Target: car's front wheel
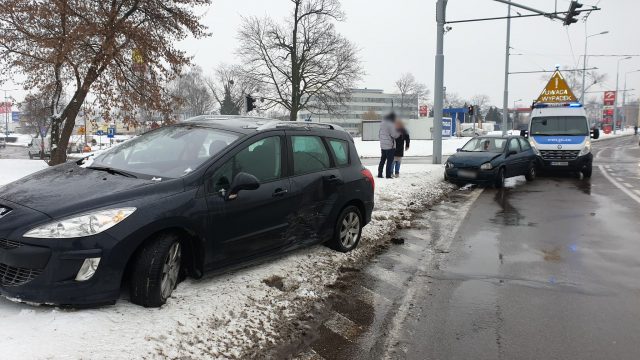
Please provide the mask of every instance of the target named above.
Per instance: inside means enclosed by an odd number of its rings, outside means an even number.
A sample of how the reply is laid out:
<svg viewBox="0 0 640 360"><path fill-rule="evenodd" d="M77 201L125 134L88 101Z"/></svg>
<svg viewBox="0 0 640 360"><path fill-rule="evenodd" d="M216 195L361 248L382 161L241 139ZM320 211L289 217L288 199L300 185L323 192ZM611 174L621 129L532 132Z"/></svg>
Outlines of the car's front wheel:
<svg viewBox="0 0 640 360"><path fill-rule="evenodd" d="M345 208L338 217L334 231L334 235L329 245L335 250L342 252L348 252L356 248L360 240L363 224L363 220L362 215L358 207L350 205Z"/></svg>
<svg viewBox="0 0 640 360"><path fill-rule="evenodd" d="M591 178L592 174L592 165L590 164L582 170L583 177L586 178Z"/></svg>
<svg viewBox="0 0 640 360"><path fill-rule="evenodd" d="M505 179L505 168L503 167L499 169L499 170L494 181L494 185L496 188L500 188L504 187Z"/></svg>
<svg viewBox="0 0 640 360"><path fill-rule="evenodd" d="M145 244L138 254L132 269L130 285L130 298L133 303L147 307L159 307L163 305L171 295L177 284L179 279L182 262L182 246L177 236L173 234L162 234L152 241Z"/></svg>

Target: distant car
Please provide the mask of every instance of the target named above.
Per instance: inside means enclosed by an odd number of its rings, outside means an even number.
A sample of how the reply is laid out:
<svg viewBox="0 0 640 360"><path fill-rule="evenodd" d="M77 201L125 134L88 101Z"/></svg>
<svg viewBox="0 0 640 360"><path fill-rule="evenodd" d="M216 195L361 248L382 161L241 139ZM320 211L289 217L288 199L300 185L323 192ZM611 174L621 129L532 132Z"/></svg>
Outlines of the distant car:
<svg viewBox="0 0 640 360"><path fill-rule="evenodd" d="M128 284L131 302L147 307L158 307L166 302L180 280L187 276L199 279L204 272L320 243L326 243L336 251L347 252L357 247L364 226L370 221L374 203L374 178L361 163L351 136L336 125L282 122L244 117L203 116L178 124L159 128L112 148L93 158L52 167L0 188L0 294L27 302L77 305L115 302L120 297L122 284Z"/></svg>
<svg viewBox="0 0 640 360"><path fill-rule="evenodd" d="M6 142L4 138L0 138L0 148L6 148Z"/></svg>
<svg viewBox="0 0 640 360"><path fill-rule="evenodd" d="M460 136L465 137L469 137L482 136L486 134L482 129L476 128L477 129L471 128L467 128L460 131Z"/></svg>
<svg viewBox="0 0 640 360"><path fill-rule="evenodd" d="M493 185L498 188L504 186L505 178L514 176L523 175L530 181L535 179L541 161L537 152L524 137L518 136L495 137L487 136L472 138L455 154L450 157L445 164L445 180L455 183L475 183Z"/></svg>

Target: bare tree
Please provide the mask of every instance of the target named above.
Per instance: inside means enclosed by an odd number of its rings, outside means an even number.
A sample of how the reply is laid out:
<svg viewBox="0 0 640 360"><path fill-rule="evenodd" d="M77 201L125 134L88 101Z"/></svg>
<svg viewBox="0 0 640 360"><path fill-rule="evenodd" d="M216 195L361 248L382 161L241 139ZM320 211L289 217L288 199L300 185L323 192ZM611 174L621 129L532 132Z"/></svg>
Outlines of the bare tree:
<svg viewBox="0 0 640 360"><path fill-rule="evenodd" d="M51 118L49 114L49 101L50 97L40 93L33 93L26 95L24 101L20 104L21 116L21 126L27 130L29 134L33 136L35 134L40 140L40 152L41 158L44 158L45 150L44 146L45 142L44 140L49 130L51 123Z"/></svg>
<svg viewBox="0 0 640 360"><path fill-rule="evenodd" d="M208 88L208 85L202 70L199 66L192 66L187 72L183 74L174 81L172 88L172 92L181 108L181 112L184 117L191 117L208 113L213 109L214 101L213 97Z"/></svg>
<svg viewBox="0 0 640 360"><path fill-rule="evenodd" d="M404 73L395 83L396 87L398 90L401 97L400 110L401 108L401 116L404 109L405 104L418 104L419 100L423 100L427 101L430 93L426 85L421 83L417 82L413 74L409 73Z"/></svg>
<svg viewBox="0 0 640 360"><path fill-rule="evenodd" d="M258 83L254 81L251 77L247 76L241 66L235 65L223 64L216 69L214 76L207 79L207 84L216 102L220 108L220 113L224 115L235 115L239 114L245 100L245 96L260 93L260 87Z"/></svg>
<svg viewBox="0 0 640 360"><path fill-rule="evenodd" d="M369 109L368 111L362 114L362 119L365 120L380 120L380 118L379 114L372 109Z"/></svg>
<svg viewBox="0 0 640 360"><path fill-rule="evenodd" d="M58 164L66 161L66 151L78 112L89 93L93 94L108 115L110 107L129 111L140 105L169 114L172 110L171 99L165 85L184 67L190 63L190 57L173 45L190 34L196 38L207 36L206 27L199 22L200 17L194 13L194 6L209 5L212 0L174 0L152 1L130 0L52 0L48 1L28 0L1 0L0 5L0 77L7 78L15 74L25 74L24 87L53 95L49 102L52 119L52 158L50 164ZM62 102L61 93L67 89L70 95L67 101ZM55 111L60 104L62 112Z"/></svg>
<svg viewBox="0 0 640 360"><path fill-rule="evenodd" d="M350 90L361 76L362 71L355 46L335 30L335 22L343 20L344 16L338 0L290 0L293 7L290 17L284 23L279 23L267 17L261 19L255 17L245 18L238 36L240 43L238 53L243 61L247 74L259 84L264 92L260 95L265 101L265 108L280 106L287 110L291 121L295 121L300 110L325 110L332 112L337 106L342 105L349 96Z"/></svg>
<svg viewBox="0 0 640 360"><path fill-rule="evenodd" d="M490 98L488 95L484 94L475 94L470 100L470 105L473 105L478 107L478 111L481 112L485 109L486 105L490 104Z"/></svg>

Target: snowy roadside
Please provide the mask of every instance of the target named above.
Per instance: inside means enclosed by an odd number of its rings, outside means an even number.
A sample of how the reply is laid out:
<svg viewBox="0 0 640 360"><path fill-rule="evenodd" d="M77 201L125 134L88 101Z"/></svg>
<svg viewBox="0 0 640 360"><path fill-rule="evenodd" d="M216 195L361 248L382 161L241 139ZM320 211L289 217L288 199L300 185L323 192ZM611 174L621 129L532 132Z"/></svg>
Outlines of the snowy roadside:
<svg viewBox="0 0 640 360"><path fill-rule="evenodd" d="M316 246L220 275L210 275L199 281L188 280L180 284L167 304L160 309L147 309L133 305L123 297L113 306L84 310L75 310L17 304L0 298L0 317L7 326L0 328L2 358L15 359L52 358L94 358L98 359L135 358L257 358L266 356L264 351L278 344L288 343L291 338L305 330L304 322L327 294L326 287L336 280L342 269L359 266L388 243L388 235L398 227L408 225L413 211L438 200L455 187L442 182L442 165L405 165L400 179L376 179L376 206L371 223L364 228L362 241L358 249L348 254L337 253L323 246ZM14 178L34 170L21 165L0 160L0 168L14 173Z"/></svg>

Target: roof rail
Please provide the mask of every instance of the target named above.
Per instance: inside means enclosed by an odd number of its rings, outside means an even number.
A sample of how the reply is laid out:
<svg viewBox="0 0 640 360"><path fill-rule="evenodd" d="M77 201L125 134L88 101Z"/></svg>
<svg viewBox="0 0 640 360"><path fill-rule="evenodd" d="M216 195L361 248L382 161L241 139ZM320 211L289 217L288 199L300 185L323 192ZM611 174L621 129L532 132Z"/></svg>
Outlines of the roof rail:
<svg viewBox="0 0 640 360"><path fill-rule="evenodd" d="M345 131L343 128L337 125L325 123L308 122L290 121L271 121L273 122L268 122L262 125L257 128L258 131L277 128L288 128L305 129L309 130L312 128L321 128L341 131Z"/></svg>

